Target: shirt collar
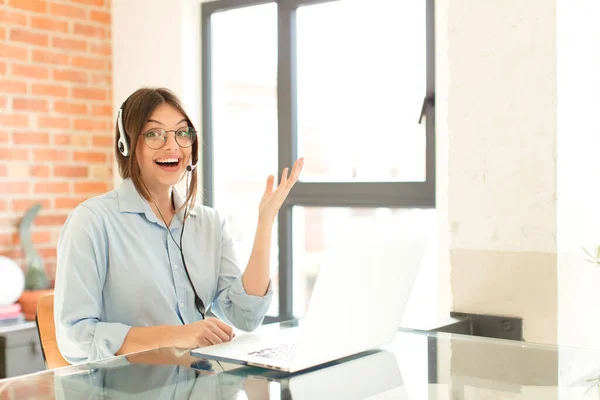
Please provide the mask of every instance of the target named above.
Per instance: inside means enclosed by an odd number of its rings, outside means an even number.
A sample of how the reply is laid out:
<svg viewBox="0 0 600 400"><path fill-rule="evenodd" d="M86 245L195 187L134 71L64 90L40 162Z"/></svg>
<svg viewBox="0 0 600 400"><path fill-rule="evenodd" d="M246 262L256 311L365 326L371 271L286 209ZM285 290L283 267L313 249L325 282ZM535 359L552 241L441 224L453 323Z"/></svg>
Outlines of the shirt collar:
<svg viewBox="0 0 600 400"><path fill-rule="evenodd" d="M121 183L117 191L119 206L119 212L142 213L146 211L144 206L147 202L137 191L131 179L132 178L125 178Z"/></svg>
<svg viewBox="0 0 600 400"><path fill-rule="evenodd" d="M119 212L124 213L145 213L150 220L156 221L155 216L151 209L149 204L138 192L131 178L125 178L122 182L117 191L119 206ZM175 208L179 208L183 204L183 200L174 186L173 189L173 197ZM193 207L189 211L189 215L195 216L197 213ZM183 216L183 211L179 211L178 215L181 219Z"/></svg>
<svg viewBox="0 0 600 400"><path fill-rule="evenodd" d="M173 187L173 200L175 208L176 210L184 204L185 203L175 187ZM196 211L194 207L191 207L191 209L188 209L188 213L192 216L196 216ZM183 216L185 209L181 211L177 214L181 217L183 217Z"/></svg>

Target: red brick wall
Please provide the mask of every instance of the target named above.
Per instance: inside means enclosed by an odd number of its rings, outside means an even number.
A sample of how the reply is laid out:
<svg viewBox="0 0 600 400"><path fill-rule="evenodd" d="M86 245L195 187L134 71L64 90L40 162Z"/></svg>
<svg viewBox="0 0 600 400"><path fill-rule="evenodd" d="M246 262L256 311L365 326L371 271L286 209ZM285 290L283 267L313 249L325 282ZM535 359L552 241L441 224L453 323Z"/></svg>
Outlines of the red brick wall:
<svg viewBox="0 0 600 400"><path fill-rule="evenodd" d="M0 255L8 256L24 267L24 258L18 237L18 224L24 211L35 203L42 203L42 210L34 222L33 237L36 248L44 259L50 278L54 278L56 259L56 244L62 224L73 207L86 198L112 189L113 133L111 81L111 0L0 0Z"/></svg>

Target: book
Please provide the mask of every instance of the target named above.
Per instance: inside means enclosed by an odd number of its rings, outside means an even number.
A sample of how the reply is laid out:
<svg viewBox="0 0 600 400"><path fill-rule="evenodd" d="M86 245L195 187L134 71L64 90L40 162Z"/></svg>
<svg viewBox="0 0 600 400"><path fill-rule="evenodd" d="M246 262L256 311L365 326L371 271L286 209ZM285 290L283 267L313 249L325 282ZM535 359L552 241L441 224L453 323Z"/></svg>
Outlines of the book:
<svg viewBox="0 0 600 400"><path fill-rule="evenodd" d="M0 319L0 327L3 327L18 324L24 323L25 321L24 315L21 313L16 317L4 319Z"/></svg>
<svg viewBox="0 0 600 400"><path fill-rule="evenodd" d="M5 305L0 305L0 315L3 314L8 313L21 312L21 304L19 303L13 303L15 304Z"/></svg>
<svg viewBox="0 0 600 400"><path fill-rule="evenodd" d="M7 313L0 313L0 321L2 321L8 319L15 318L23 314L19 311L15 312Z"/></svg>

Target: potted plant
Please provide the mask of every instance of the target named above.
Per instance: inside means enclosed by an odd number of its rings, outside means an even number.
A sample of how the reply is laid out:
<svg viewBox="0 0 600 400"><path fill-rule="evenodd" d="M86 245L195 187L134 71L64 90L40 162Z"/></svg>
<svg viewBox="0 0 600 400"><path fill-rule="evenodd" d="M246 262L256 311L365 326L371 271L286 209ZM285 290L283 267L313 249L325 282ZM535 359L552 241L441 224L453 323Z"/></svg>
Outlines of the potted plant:
<svg viewBox="0 0 600 400"><path fill-rule="evenodd" d="M585 261L598 265L600 265L600 246L595 247L595 255L593 255L587 250L582 246L583 251L585 252L588 257Z"/></svg>
<svg viewBox="0 0 600 400"><path fill-rule="evenodd" d="M18 301L20 304L26 320L34 320L38 304L39 298L53 292L45 270L43 260L34 247L31 237L31 226L37 214L41 208L41 204L36 204L27 211L21 221L19 228L20 241L25 254L26 264L25 287L23 293Z"/></svg>

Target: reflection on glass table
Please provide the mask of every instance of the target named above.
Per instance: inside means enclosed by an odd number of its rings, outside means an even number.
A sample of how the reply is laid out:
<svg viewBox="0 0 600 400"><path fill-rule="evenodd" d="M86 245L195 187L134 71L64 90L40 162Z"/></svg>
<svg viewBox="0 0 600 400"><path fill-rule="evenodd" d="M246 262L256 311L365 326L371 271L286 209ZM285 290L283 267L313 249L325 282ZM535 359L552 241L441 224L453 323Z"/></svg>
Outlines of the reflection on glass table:
<svg viewBox="0 0 600 400"><path fill-rule="evenodd" d="M188 352L174 349L159 349L108 361L67 368L30 377L27 383L25 379L6 381L6 394L12 384L14 393L25 393L24 384L28 385L29 393L36 393L30 398L36 398L42 394L54 394L55 398L68 400L84 398L100 399L197 399L306 399L327 398L362 399L395 389L402 391L402 380L395 355L391 352L374 350L357 356L331 363L324 367L293 375L251 367L194 359ZM365 372L369 372L369 383L365 384Z"/></svg>
<svg viewBox="0 0 600 400"><path fill-rule="evenodd" d="M462 335L402 329L391 344L299 373L289 374L246 366L205 360L191 356L189 351L168 348L152 350L91 363L0 381L0 399L231 399L409 399L413 400L432 399L448 400L477 399L599 399L600 351L546 345ZM273 324L259 329L270 330L285 329L292 324Z"/></svg>

